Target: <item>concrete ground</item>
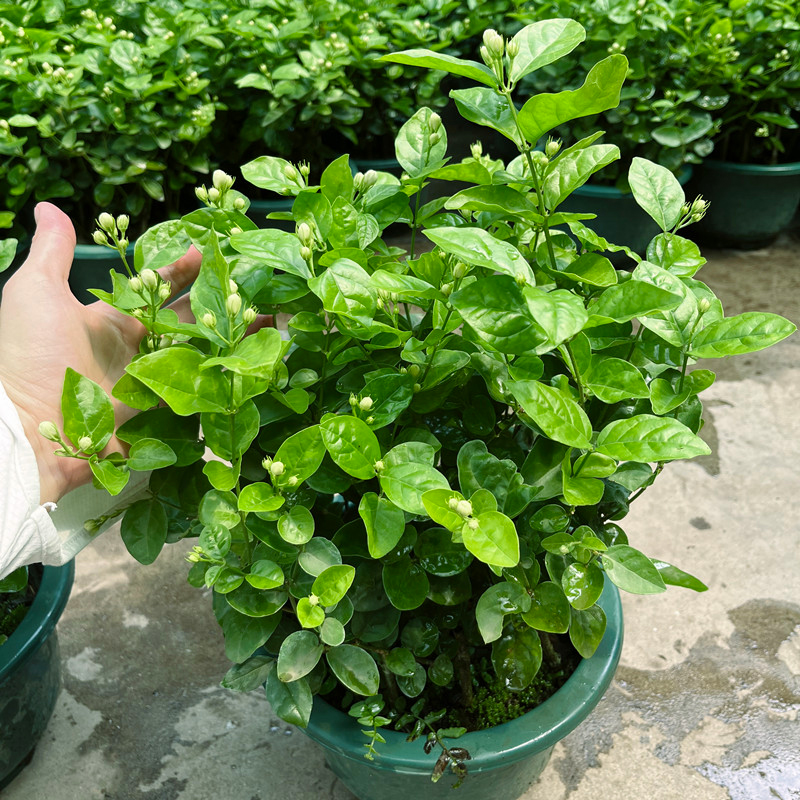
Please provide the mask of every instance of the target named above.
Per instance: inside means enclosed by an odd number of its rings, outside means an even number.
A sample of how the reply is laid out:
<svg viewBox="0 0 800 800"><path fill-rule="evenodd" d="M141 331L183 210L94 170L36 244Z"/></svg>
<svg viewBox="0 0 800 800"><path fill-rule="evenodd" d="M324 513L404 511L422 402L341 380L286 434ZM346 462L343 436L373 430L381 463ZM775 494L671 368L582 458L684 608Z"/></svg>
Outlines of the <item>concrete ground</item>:
<svg viewBox="0 0 800 800"><path fill-rule="evenodd" d="M542 778L524 794L525 800L593 800L598 797L661 800L788 800L800 797L800 484L798 480L800 334L765 352L715 364L719 379L707 394L705 438L714 446L714 455L670 466L623 523L634 545L700 576L711 589L702 595L674 588L657 597L625 597L626 639L621 665L605 698L585 723L558 745ZM64 686L54 716L30 766L3 792L3 800L130 800L353 800L329 770L315 745L275 717L262 694L236 695L218 687L227 666L220 633L210 614L209 597L185 584L182 548L175 546L147 569L131 561L113 528L78 558L76 585L59 627L64 667ZM712 251L700 276L719 294L728 313L769 309L800 323L800 237L787 235L771 248L754 252Z"/></svg>

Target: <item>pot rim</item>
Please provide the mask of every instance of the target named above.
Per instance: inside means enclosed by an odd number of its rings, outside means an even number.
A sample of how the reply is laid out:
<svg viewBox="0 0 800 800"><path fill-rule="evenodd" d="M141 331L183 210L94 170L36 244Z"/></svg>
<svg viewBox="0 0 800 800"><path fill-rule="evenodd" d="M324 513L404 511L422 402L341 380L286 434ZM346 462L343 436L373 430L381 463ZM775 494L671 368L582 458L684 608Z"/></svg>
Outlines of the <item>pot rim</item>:
<svg viewBox="0 0 800 800"><path fill-rule="evenodd" d="M712 170L754 175L787 176L800 175L800 162L790 162L782 164L771 165L752 163L741 163L711 159L707 159L702 162L702 167Z"/></svg>
<svg viewBox="0 0 800 800"><path fill-rule="evenodd" d="M4 660L0 668L0 684L51 635L67 603L74 578L74 561L62 566L44 566L41 581L33 602L23 620L5 643L0 648L0 652Z"/></svg>
<svg viewBox="0 0 800 800"><path fill-rule="evenodd" d="M613 679L621 654L623 639L622 608L618 589L607 580L599 603L608 617L606 632L595 654L590 659L583 659L563 686L544 702L519 718L488 729L468 733L453 742L470 751L469 772L474 773L496 768L499 756L504 766L553 747L583 721L600 700ZM355 719L336 709L319 697L315 697L313 711L307 732L310 737L327 749L356 761L363 760L364 737ZM380 729L387 743L379 745L375 766L389 769L418 768L435 761L436 754L425 756L420 739L412 743L406 742L406 734L386 729ZM346 727L341 723L344 719L351 723Z"/></svg>
<svg viewBox="0 0 800 800"><path fill-rule="evenodd" d="M108 247L104 245L78 243L75 245L74 254L74 258L78 260L89 261L108 261L116 259L122 264L119 254L116 250L112 250ZM128 246L126 253L129 257L133 255L135 246L133 241Z"/></svg>

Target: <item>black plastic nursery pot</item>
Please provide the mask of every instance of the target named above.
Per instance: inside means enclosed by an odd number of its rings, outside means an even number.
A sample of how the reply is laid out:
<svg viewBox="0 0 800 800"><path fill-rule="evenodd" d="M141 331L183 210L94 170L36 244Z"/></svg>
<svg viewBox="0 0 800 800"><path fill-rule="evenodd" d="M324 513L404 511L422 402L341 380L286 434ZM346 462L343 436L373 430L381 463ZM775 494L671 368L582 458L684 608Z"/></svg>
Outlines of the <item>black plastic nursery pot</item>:
<svg viewBox="0 0 800 800"><path fill-rule="evenodd" d="M586 184L576 189L559 207L559 211L590 213L597 214L596 218L583 222L611 244L624 245L643 257L649 243L661 230L648 214L636 203L632 193L625 193L615 187L590 184ZM613 264L631 263L629 258L622 253L607 254ZM692 169L687 167L677 176L680 183L686 185L692 174Z"/></svg>
<svg viewBox="0 0 800 800"><path fill-rule="evenodd" d="M74 564L61 567L42 567L41 581L32 604L19 626L0 649L0 791L13 780L29 761L37 743L44 732L54 708L60 688L61 675L59 646L55 627L66 605L74 579Z"/></svg>
<svg viewBox="0 0 800 800"><path fill-rule="evenodd" d="M800 204L800 162L774 165L743 164L721 161L707 160L695 168L690 188L695 194L701 194L711 204L704 218L687 229L689 237L716 246L743 249L754 249L768 245L790 224Z"/></svg>
<svg viewBox="0 0 800 800"><path fill-rule="evenodd" d="M565 684L546 701L518 719L482 731L472 732L452 742L452 746L467 748L472 758L466 762L469 774L454 795L450 790L456 779L448 770L438 783L431 782L431 773L439 754L437 746L429 756L423 752L423 738L409 744L404 734L386 729L380 729L387 743L376 745L378 754L372 763L364 758L364 736L357 721L316 697L306 734L324 748L328 765L359 800L387 800L391 798L413 798L417 800L440 800L453 797L462 800L517 800L539 776L547 764L554 746L582 722L599 702L612 679L619 661L623 639L623 620L619 591L608 581L599 602L607 617L606 632L595 654L589 659L583 659Z"/></svg>

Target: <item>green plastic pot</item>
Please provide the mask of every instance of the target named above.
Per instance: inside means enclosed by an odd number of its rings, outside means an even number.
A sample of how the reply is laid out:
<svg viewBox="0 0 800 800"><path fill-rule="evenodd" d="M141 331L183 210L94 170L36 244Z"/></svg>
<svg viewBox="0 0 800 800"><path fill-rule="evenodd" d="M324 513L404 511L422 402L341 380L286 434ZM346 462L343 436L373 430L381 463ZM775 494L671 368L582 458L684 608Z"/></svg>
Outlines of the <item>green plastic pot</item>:
<svg viewBox="0 0 800 800"><path fill-rule="evenodd" d="M121 273L125 273L122 261L118 253L105 246L90 244L76 244L69 280L69 285L74 295L84 304L89 304L94 302L98 299L88 291L92 288L107 291L112 291L112 282L109 273L112 269ZM131 267L134 251L134 243L128 245L127 254Z"/></svg>
<svg viewBox="0 0 800 800"><path fill-rule="evenodd" d="M41 581L30 609L16 630L0 648L0 791L8 784L30 760L37 743L44 732L55 705L60 688L60 655L55 627L67 603L74 577L74 564L61 567L43 567Z"/></svg>
<svg viewBox="0 0 800 800"><path fill-rule="evenodd" d="M324 748L328 766L359 800L392 800L403 797L418 800L442 800L450 797L462 800L517 800L542 772L556 743L578 726L599 702L612 679L620 657L623 638L622 610L618 590L607 581L600 603L607 617L607 631L593 658L582 660L564 686L542 704L516 720L482 731L468 733L453 743L470 751L471 759L467 763L469 774L455 795L449 791L456 778L448 771L437 784L432 783L430 776L439 754L436 747L429 756L423 752L423 738L409 744L402 733L381 729L387 743L377 745L378 755L372 763L364 758L364 736L355 720L316 697L306 734Z"/></svg>
<svg viewBox="0 0 800 800"><path fill-rule="evenodd" d="M754 249L768 245L790 224L800 204L800 162L775 165L739 164L722 161L707 160L695 169L690 187L694 195L701 194L711 205L704 219L686 229L688 236L714 246Z"/></svg>
<svg viewBox="0 0 800 800"><path fill-rule="evenodd" d="M590 213L597 214L596 219L584 221L585 224L612 244L624 245L644 257L649 242L662 230L637 203L632 194L623 192L615 187L589 184L585 184L575 190L559 207L558 211ZM629 258L623 253L607 254L613 264L631 263ZM685 167L677 177L681 185L686 185L692 174L691 168Z"/></svg>
<svg viewBox="0 0 800 800"><path fill-rule="evenodd" d="M271 200L251 200L247 215L260 228L277 228L285 231L294 232L295 228L294 222L290 221L267 219L268 215L274 212L291 212L294 199L293 197Z"/></svg>

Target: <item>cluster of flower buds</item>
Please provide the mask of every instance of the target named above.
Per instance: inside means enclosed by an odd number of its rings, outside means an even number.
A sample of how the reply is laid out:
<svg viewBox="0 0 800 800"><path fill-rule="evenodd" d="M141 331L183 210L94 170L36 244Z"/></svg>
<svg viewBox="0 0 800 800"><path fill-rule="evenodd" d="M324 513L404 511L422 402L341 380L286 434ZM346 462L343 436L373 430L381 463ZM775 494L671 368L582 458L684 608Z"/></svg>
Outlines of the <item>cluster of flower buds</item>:
<svg viewBox="0 0 800 800"><path fill-rule="evenodd" d="M437 144L442 138L443 133L442 128L442 121L440 116L437 112L432 112L428 120L429 132L429 141L430 145Z"/></svg>
<svg viewBox="0 0 800 800"><path fill-rule="evenodd" d="M130 242L125 235L128 229L130 221L129 216L125 214L118 215L116 218L108 212L102 212L97 219L98 230L93 233L93 240L96 244L107 246L120 251L124 252Z"/></svg>
<svg viewBox="0 0 800 800"><path fill-rule="evenodd" d="M223 207L225 195L230 191L233 186L235 179L222 170L218 169L212 173L212 185L209 189L204 186L196 187L195 194L200 201L210 206L222 208ZM244 208L244 201L242 201L241 208Z"/></svg>
<svg viewBox="0 0 800 800"><path fill-rule="evenodd" d="M476 530L479 526L479 521L472 516L473 512L473 508L470 501L453 497L448 502L448 506L450 510L455 512L466 521L471 530Z"/></svg>
<svg viewBox="0 0 800 800"><path fill-rule="evenodd" d="M359 193L365 192L377 182L378 178L378 173L374 170L370 169L365 173L357 172L353 178L353 183L355 191Z"/></svg>
<svg viewBox="0 0 800 800"><path fill-rule="evenodd" d="M692 203L684 203L681 209L681 223L678 227L683 227L690 224L698 222L704 217L709 207L709 202L703 199L702 196L698 196Z"/></svg>
<svg viewBox="0 0 800 800"><path fill-rule="evenodd" d="M547 141L545 148L545 155L550 159L554 158L558 153L562 147L562 143L560 139L553 139L551 136Z"/></svg>
<svg viewBox="0 0 800 800"><path fill-rule="evenodd" d="M141 295L147 299L149 304L155 305L155 297L162 303L171 297L171 286L169 282L163 280L159 274L152 269L146 268L141 271L139 275L130 279L129 284L129 288L136 293Z"/></svg>

